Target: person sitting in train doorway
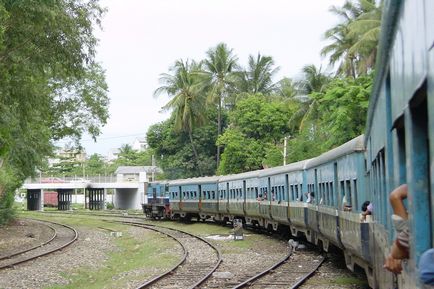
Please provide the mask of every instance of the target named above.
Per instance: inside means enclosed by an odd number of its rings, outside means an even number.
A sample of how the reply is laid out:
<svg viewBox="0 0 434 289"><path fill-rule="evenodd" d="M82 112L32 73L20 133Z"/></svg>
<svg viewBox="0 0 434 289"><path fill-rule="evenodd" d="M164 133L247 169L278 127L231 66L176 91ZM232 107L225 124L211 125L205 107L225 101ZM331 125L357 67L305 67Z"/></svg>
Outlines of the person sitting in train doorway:
<svg viewBox="0 0 434 289"><path fill-rule="evenodd" d="M403 200L407 198L408 188L406 184L403 184L392 191L389 197L389 200L393 210L392 220L396 233L396 238L392 245L389 256L385 260L384 268L392 272L397 274L401 273L402 269L402 260L408 259L409 255L409 237L408 218L408 214L404 204Z"/></svg>
<svg viewBox="0 0 434 289"><path fill-rule="evenodd" d="M308 192L307 194L306 192L307 200L306 198L306 203L314 203L314 196L315 198L314 192Z"/></svg>
<svg viewBox="0 0 434 289"><path fill-rule="evenodd" d="M372 203L369 201L365 201L362 205L361 209L362 213L361 214L361 220L362 222L366 222L366 216L371 215L372 215L373 207Z"/></svg>

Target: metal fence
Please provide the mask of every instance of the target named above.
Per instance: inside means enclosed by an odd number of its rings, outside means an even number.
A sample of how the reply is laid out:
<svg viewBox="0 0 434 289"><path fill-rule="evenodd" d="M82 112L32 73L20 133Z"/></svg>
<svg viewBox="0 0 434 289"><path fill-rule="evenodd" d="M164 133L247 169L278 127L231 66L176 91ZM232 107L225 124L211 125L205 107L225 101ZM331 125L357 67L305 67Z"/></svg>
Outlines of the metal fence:
<svg viewBox="0 0 434 289"><path fill-rule="evenodd" d="M99 175L97 176L65 177L45 176L41 176L34 178L30 178L26 179L25 184L37 183L111 183L118 182L117 176L113 175L105 176ZM119 181L125 182L128 181L138 181L138 177L137 180L130 179L120 180Z"/></svg>

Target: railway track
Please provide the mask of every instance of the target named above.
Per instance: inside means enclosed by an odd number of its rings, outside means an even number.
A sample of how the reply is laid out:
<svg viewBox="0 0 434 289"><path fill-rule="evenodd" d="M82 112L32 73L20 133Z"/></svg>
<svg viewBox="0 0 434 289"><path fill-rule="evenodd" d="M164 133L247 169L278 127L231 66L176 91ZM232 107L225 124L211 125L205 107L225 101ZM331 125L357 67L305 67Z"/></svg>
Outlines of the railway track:
<svg viewBox="0 0 434 289"><path fill-rule="evenodd" d="M296 252L292 252L287 260L278 263L264 271L256 275L249 280L233 287L233 289L246 288L262 289L267 288L267 289L288 288L294 289L300 287L306 280L310 278L324 261L324 257L313 251L304 251L301 255Z"/></svg>
<svg viewBox="0 0 434 289"><path fill-rule="evenodd" d="M70 245L77 240L78 236L76 229L67 225L62 224L49 221L35 220L31 220L33 221L48 224L53 233L48 240L30 248L14 252L7 255L0 256L0 270L13 267L26 262L37 259L37 258L51 254L64 248Z"/></svg>
<svg viewBox="0 0 434 289"><path fill-rule="evenodd" d="M146 281L138 286L137 288L195 288L199 288L200 285L207 280L218 267L222 261L221 254L218 248L217 248L208 241L198 236L180 230L135 222L125 221L120 221L106 220L109 222L115 222L144 228L158 232L168 236L174 239L180 244L183 249L183 255L180 261L167 271Z"/></svg>

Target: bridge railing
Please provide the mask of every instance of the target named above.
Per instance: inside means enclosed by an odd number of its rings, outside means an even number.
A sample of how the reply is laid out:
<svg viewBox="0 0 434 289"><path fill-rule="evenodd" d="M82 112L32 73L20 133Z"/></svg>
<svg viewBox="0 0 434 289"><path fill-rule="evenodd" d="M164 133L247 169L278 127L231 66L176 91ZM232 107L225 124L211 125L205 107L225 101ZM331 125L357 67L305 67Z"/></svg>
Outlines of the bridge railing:
<svg viewBox="0 0 434 289"><path fill-rule="evenodd" d="M43 177L30 178L26 179L25 183L27 184L38 183L113 183L118 182L118 178L117 177L116 175L111 175L107 176L101 176L69 177L47 177L41 176ZM138 178L137 180L129 179L121 179L119 181L123 182L127 182L138 181Z"/></svg>

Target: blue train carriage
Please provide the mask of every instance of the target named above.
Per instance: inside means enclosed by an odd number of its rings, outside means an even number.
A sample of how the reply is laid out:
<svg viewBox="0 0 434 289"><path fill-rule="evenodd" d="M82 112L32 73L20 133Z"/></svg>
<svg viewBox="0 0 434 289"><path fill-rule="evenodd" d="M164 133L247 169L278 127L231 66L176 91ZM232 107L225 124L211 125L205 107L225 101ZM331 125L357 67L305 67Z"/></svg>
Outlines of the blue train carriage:
<svg viewBox="0 0 434 289"><path fill-rule="evenodd" d="M198 183L200 194L199 205L198 203L199 209L199 216L201 220L213 219L214 220L216 219L219 213L218 208L219 203L218 200L219 196L218 195L218 185L217 185L219 177L215 176L209 177L204 177L197 181Z"/></svg>
<svg viewBox="0 0 434 289"><path fill-rule="evenodd" d="M245 207L244 203L246 194L245 193L245 187L246 183L243 177L251 173L242 173L240 174L236 174L224 176L219 177L218 185L220 197L219 202L219 215L218 220L224 222L232 222L234 218L238 218L243 220L245 223Z"/></svg>
<svg viewBox="0 0 434 289"><path fill-rule="evenodd" d="M222 176L219 179L219 193L220 197L219 202L219 220L225 222L232 222L234 218L242 219L244 223L256 225L259 225L260 221L259 214L258 215L259 207L257 203L258 194L258 171Z"/></svg>
<svg viewBox="0 0 434 289"><path fill-rule="evenodd" d="M422 286L418 278L418 264L420 256L425 250L434 247L434 168L434 24L434 0L422 0L420 1L385 1L384 6L383 24L376 69L376 77L368 111L366 138L368 175L370 179L372 196L374 203L374 235L372 239L372 249L373 263L376 269L376 283L382 288L390 288L396 276L381 268L385 260L395 236L390 217L393 213L388 200L389 193L400 184L408 183L407 209L409 214L410 246L410 257L397 281L399 288L417 288Z"/></svg>
<svg viewBox="0 0 434 289"><path fill-rule="evenodd" d="M261 207L262 216L266 221L265 227L270 230L277 230L281 226L290 227L290 211L289 202L301 194L303 179L303 169L305 161L267 169L260 172L260 181L263 191L268 191L267 195L267 199L261 202ZM304 224L300 226L304 228Z"/></svg>
<svg viewBox="0 0 434 289"><path fill-rule="evenodd" d="M154 182L149 182L146 189L147 195L147 202L142 205L144 212L147 217L154 218L164 218L170 216L170 205L168 185L168 181L158 181Z"/></svg>
<svg viewBox="0 0 434 289"><path fill-rule="evenodd" d="M184 179L169 181L169 190L173 199L172 206L172 213L175 218L178 217L189 220L194 217L195 218L200 219L200 212L202 205L202 189L209 191L216 190L217 186L217 177L202 177L196 178Z"/></svg>

